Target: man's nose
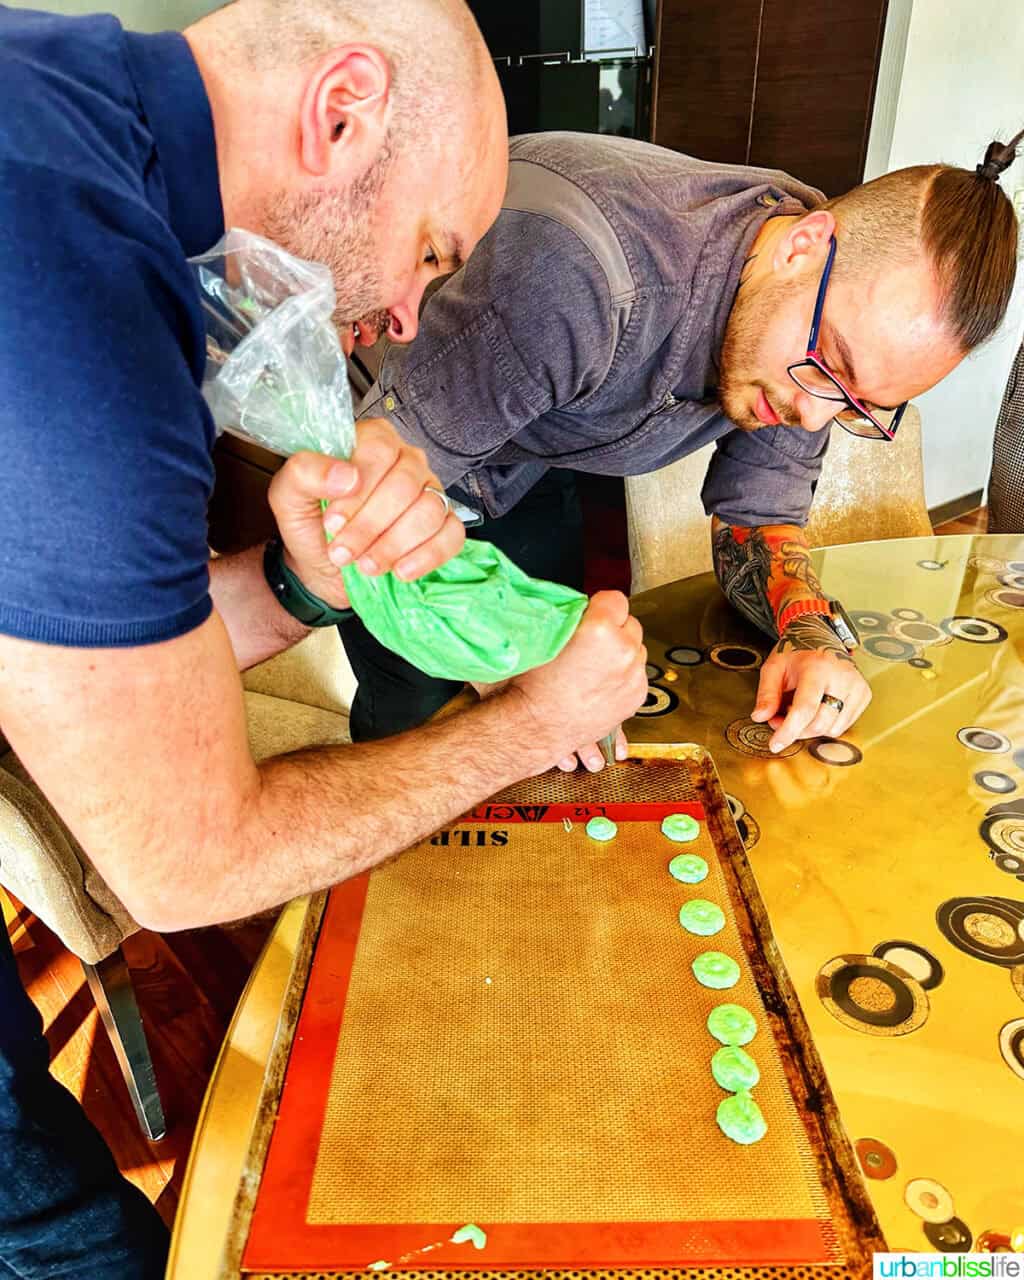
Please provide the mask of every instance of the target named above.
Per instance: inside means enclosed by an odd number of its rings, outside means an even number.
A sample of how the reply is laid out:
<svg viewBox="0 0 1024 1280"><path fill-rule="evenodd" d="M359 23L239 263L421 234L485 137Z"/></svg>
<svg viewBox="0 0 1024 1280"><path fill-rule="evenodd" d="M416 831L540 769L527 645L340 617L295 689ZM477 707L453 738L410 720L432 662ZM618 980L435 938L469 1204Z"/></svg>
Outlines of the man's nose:
<svg viewBox="0 0 1024 1280"><path fill-rule="evenodd" d="M801 391L795 398L795 406L798 413L800 426L809 432L816 432L825 426L843 407L841 403L824 399Z"/></svg>
<svg viewBox="0 0 1024 1280"><path fill-rule="evenodd" d="M409 343L417 336L419 324L419 310L425 288L419 284L414 286L402 301L390 308L391 323L388 336L391 341L398 343Z"/></svg>

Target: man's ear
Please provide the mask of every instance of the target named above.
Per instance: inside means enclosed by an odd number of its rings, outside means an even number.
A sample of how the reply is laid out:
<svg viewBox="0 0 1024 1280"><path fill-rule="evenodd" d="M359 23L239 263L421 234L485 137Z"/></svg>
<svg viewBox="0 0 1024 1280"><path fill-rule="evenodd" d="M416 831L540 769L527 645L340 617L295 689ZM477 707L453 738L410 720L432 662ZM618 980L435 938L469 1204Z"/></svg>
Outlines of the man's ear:
<svg viewBox="0 0 1024 1280"><path fill-rule="evenodd" d="M810 265L818 266L827 254L830 240L835 230L835 219L831 210L820 209L811 212L794 222L777 243L773 256L773 267L776 274L781 276L798 274Z"/></svg>
<svg viewBox="0 0 1024 1280"><path fill-rule="evenodd" d="M390 104L391 68L385 55L371 46L345 45L331 50L316 61L307 76L300 101L299 116L299 160L302 168L309 176L324 177L341 162L361 172L378 152L386 139Z"/></svg>

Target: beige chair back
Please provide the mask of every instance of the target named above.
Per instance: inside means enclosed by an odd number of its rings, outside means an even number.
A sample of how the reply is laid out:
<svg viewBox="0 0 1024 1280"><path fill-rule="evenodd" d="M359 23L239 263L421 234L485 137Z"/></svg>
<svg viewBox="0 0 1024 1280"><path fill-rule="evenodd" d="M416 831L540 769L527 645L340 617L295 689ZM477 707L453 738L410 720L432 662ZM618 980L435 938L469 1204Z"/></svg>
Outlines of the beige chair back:
<svg viewBox="0 0 1024 1280"><path fill-rule="evenodd" d="M863 441L840 429L833 429L806 531L812 546L931 534L924 494L920 415L915 406L909 406L894 443ZM633 594L711 569L710 522L703 509L699 496L714 447L709 446L657 472L625 479Z"/></svg>

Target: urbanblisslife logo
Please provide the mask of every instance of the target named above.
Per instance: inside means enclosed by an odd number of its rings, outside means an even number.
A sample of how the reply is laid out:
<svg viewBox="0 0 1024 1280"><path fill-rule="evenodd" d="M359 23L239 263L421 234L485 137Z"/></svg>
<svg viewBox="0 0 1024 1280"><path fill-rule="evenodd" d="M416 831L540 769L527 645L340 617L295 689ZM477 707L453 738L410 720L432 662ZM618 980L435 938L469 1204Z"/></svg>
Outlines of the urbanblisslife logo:
<svg viewBox="0 0 1024 1280"><path fill-rule="evenodd" d="M1000 1253L969 1253L947 1254L923 1253L875 1253L873 1261L873 1280L990 1280L1024 1280L1024 1255Z"/></svg>

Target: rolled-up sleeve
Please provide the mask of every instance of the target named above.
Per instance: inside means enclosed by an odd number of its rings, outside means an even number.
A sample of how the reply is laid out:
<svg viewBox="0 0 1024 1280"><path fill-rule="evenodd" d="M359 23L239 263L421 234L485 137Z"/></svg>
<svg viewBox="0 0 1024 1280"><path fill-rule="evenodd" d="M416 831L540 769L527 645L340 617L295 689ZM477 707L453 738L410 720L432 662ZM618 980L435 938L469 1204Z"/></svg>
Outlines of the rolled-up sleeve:
<svg viewBox="0 0 1024 1280"><path fill-rule="evenodd" d="M601 268L572 232L547 218L506 210L466 264L435 293L424 310L419 335L411 345L390 347L377 379L360 408L360 416L387 416L404 438L424 449L443 484L452 483L486 460L530 423L557 406L568 404L602 384L615 353L609 290Z"/></svg>
<svg viewBox="0 0 1024 1280"><path fill-rule="evenodd" d="M773 427L750 431L733 430L719 440L707 473L701 496L707 514L716 515L727 524L744 527L781 524L804 525L807 520L830 435L830 424L815 433L796 427Z"/></svg>

